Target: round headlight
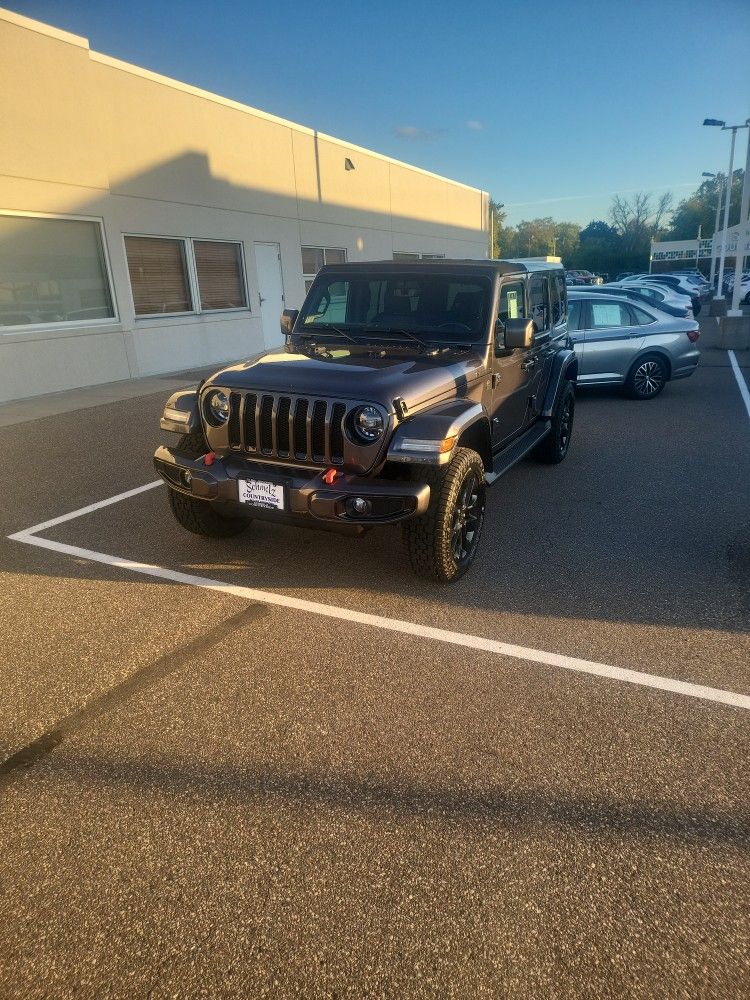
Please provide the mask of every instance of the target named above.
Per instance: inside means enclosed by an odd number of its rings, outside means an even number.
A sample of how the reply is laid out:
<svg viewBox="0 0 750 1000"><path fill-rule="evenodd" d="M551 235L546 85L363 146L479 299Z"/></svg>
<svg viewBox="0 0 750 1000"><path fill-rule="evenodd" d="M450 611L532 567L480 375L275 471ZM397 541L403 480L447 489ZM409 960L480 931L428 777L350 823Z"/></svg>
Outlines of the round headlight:
<svg viewBox="0 0 750 1000"><path fill-rule="evenodd" d="M221 390L215 390L209 393L207 401L207 408L211 421L218 425L222 425L228 421L230 412L230 400L228 394Z"/></svg>
<svg viewBox="0 0 750 1000"><path fill-rule="evenodd" d="M367 405L358 408L354 413L353 424L356 434L364 441L368 443L374 442L383 434L384 424L380 411L373 406Z"/></svg>

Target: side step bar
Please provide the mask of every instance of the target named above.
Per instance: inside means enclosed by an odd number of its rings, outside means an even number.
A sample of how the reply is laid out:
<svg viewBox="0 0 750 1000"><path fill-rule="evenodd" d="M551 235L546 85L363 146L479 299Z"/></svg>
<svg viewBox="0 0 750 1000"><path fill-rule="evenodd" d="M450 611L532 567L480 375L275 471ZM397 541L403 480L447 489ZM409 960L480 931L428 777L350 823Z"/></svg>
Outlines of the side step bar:
<svg viewBox="0 0 750 1000"><path fill-rule="evenodd" d="M493 485L495 481L520 460L551 432L551 422L547 420L539 420L518 439L508 446L495 457L493 471L486 474L486 485Z"/></svg>

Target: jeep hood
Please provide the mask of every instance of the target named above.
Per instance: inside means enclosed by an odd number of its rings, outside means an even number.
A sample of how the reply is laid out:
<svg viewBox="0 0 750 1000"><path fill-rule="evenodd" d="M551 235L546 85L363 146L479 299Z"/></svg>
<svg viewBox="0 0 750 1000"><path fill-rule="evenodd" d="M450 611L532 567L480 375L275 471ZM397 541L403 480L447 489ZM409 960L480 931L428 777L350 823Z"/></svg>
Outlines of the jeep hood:
<svg viewBox="0 0 750 1000"><path fill-rule="evenodd" d="M401 397L411 411L431 400L466 395L468 385L482 377L484 369L483 359L475 352L458 352L434 356L394 354L381 357L368 353L336 349L331 356L315 356L283 350L268 353L257 359L226 367L208 380L209 384L227 388L379 403L392 412L394 398Z"/></svg>

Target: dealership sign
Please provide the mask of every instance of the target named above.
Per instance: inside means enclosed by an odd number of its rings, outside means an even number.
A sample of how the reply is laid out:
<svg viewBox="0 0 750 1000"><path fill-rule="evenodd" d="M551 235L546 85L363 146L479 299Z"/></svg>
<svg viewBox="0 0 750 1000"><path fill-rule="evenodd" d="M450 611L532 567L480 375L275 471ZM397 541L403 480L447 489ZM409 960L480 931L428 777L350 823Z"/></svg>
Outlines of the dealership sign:
<svg viewBox="0 0 750 1000"><path fill-rule="evenodd" d="M707 239L682 241L652 242L651 261L663 261L696 260L700 258L711 258L713 250L713 239ZM737 250L738 236L730 230L729 235L724 253L731 256L736 254ZM750 238L746 238L744 254L750 254ZM717 240L716 251L717 255L721 253L722 247L721 241Z"/></svg>

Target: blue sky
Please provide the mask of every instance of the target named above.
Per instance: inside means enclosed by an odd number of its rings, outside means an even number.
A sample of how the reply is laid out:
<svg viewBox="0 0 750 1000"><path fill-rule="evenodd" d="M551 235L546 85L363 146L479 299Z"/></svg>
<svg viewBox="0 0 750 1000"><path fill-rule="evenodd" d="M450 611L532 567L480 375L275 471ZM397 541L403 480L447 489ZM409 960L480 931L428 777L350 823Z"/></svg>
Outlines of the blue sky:
<svg viewBox="0 0 750 1000"><path fill-rule="evenodd" d="M583 223L607 216L612 193L673 190L677 200L699 184L701 171L727 169L728 134L700 126L705 116L738 123L750 116L750 4L745 0L561 0L528 4L499 0L445 3L440 0L309 0L305 3L214 0L57 0L8 1L13 10L87 37L92 48L484 189L506 205L509 223L542 215ZM744 139L739 145L739 166L744 159Z"/></svg>

